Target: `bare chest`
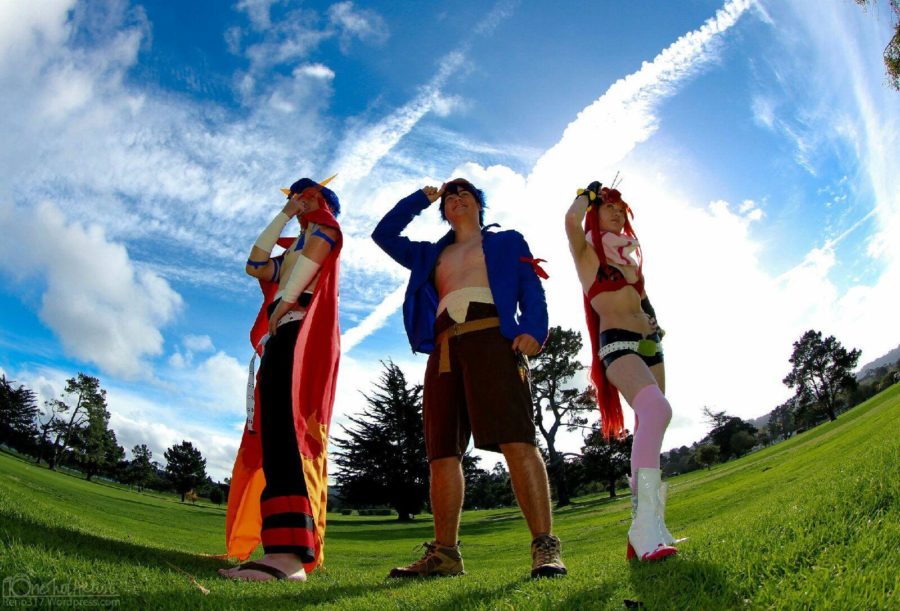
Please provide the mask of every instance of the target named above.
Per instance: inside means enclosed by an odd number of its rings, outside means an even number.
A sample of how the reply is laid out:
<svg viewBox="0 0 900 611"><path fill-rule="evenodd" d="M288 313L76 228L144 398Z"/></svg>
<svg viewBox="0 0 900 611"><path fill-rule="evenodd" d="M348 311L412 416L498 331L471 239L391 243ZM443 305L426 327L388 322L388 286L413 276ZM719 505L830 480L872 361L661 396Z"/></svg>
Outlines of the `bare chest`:
<svg viewBox="0 0 900 611"><path fill-rule="evenodd" d="M473 243L459 244L452 244L444 249L438 259L435 270L438 291L443 294L448 291L467 286L487 286L487 272L482 243L478 241Z"/></svg>

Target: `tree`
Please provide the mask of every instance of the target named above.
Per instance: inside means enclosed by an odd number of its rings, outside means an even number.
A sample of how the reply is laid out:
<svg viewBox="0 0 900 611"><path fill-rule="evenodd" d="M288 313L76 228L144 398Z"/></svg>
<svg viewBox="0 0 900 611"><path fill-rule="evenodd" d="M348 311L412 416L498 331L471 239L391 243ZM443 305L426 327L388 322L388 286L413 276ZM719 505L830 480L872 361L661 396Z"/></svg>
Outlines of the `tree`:
<svg viewBox="0 0 900 611"><path fill-rule="evenodd" d="M720 450L718 445L711 443L706 443L697 447L694 454L694 460L700 465L706 467L708 471L714 463L718 462Z"/></svg>
<svg viewBox="0 0 900 611"><path fill-rule="evenodd" d="M60 398L48 401L46 405L50 414L50 428L56 435L48 460L49 469L54 470L63 457L64 453L69 450L82 428L86 426L91 416L99 411L106 412L106 391L101 389L98 378L79 373L77 377L68 379L64 390Z"/></svg>
<svg viewBox="0 0 900 611"><path fill-rule="evenodd" d="M513 505L515 501L510 482L510 477L502 463L497 462L491 471L487 471L477 466L480 458L465 454L462 460L466 489L464 500L464 509L488 509Z"/></svg>
<svg viewBox="0 0 900 611"><path fill-rule="evenodd" d="M0 444L7 444L20 450L25 448L32 447L38 432L35 422L38 415L38 409L34 392L22 385L15 386L3 374L0 378Z"/></svg>
<svg viewBox="0 0 900 611"><path fill-rule="evenodd" d="M582 455L581 464L586 475L606 483L610 498L616 498L616 482L630 472L630 463L633 435L629 434L621 438L611 438L607 440L603 435L598 421L592 428L585 440L584 445L581 449Z"/></svg>
<svg viewBox="0 0 900 611"><path fill-rule="evenodd" d="M358 506L381 504L388 504L396 510L400 521L409 521L425 507L428 497L429 470L422 430L422 385L408 386L402 370L390 360L381 363L385 368L371 395L364 395L367 405L360 416L349 417L353 428L343 427L346 438L335 438L334 460L338 468L335 479L347 504Z"/></svg>
<svg viewBox="0 0 900 611"><path fill-rule="evenodd" d="M546 444L549 457L548 464L548 474L552 480L557 493L557 507L571 504L566 472L565 454L556 448L556 436L562 426L570 430L587 425L587 418L583 415L594 410L596 404L591 390L580 391L569 386L573 377L582 367L576 357L582 346L581 334L574 330L565 330L558 326L552 328L541 353L533 357L531 374L536 423ZM550 418L545 419L545 413L549 414Z"/></svg>
<svg viewBox="0 0 900 611"><path fill-rule="evenodd" d="M174 485L176 492L181 495L181 501L185 502L185 495L206 478L205 466L207 461L202 457L201 452L188 441L182 441L182 443L174 445L163 453L167 463L165 470Z"/></svg>
<svg viewBox="0 0 900 611"><path fill-rule="evenodd" d="M852 373L862 352L857 349L847 351L833 335L823 339L820 331L809 330L797 341L793 345L793 352L789 361L792 365L792 371L784 378L783 383L795 390L795 397L798 407L810 406L825 412L832 422L837 419L838 397L839 393L844 390L852 390L858 384Z"/></svg>
<svg viewBox="0 0 900 611"><path fill-rule="evenodd" d="M743 455L755 445L755 437L746 430L737 430L731 437L729 443L734 455L738 457Z"/></svg>
<svg viewBox="0 0 900 611"><path fill-rule="evenodd" d="M87 420L84 426L74 432L71 441L73 457L76 465L85 474L88 481L101 472L106 473L112 471L116 464L125 457L124 449L118 445L115 433L108 428L110 413L106 410L105 396L101 402L92 402L87 404Z"/></svg>
<svg viewBox="0 0 900 611"><path fill-rule="evenodd" d="M740 431L746 432L755 442L756 428L752 423L745 421L738 417L728 415L724 412L715 412L704 406L703 412L707 420L713 427L702 443L711 442L718 446L720 459L725 460L739 456L739 448L731 446L734 435Z"/></svg>
<svg viewBox="0 0 900 611"><path fill-rule="evenodd" d="M893 15L894 27L895 28L893 36L886 46L883 53L883 60L890 85L896 90L900 91L900 0L889 0L890 8ZM855 0L857 4L865 8L871 4L875 4L875 0Z"/></svg>
<svg viewBox="0 0 900 611"><path fill-rule="evenodd" d="M791 435L796 429L794 414L795 409L793 398L775 408L770 414L769 420L766 425L772 438L776 440L781 439L785 439Z"/></svg>
<svg viewBox="0 0 900 611"><path fill-rule="evenodd" d="M138 489L142 491L151 478L155 471L151 461L152 457L152 452L146 444L142 444L132 447L132 459L129 465L128 472L129 483L135 485Z"/></svg>

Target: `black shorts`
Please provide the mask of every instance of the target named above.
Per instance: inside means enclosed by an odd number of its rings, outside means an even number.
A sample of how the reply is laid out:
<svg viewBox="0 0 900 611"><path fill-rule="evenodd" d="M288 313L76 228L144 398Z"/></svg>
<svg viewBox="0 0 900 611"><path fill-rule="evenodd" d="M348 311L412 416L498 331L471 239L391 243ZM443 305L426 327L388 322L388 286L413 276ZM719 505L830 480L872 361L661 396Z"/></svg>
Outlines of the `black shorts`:
<svg viewBox="0 0 900 611"><path fill-rule="evenodd" d="M470 436L474 436L475 448L500 452L500 444L518 442L536 445L533 402L526 368L520 367L522 357L511 350L511 341L503 336L497 327L449 337L450 372L439 373L440 347L436 345L428 360L425 376L423 413L427 455L429 460L462 455L466 451ZM498 312L493 304L470 303L465 321L496 317ZM435 322L435 337L455 323L445 310Z"/></svg>
<svg viewBox="0 0 900 611"><path fill-rule="evenodd" d="M599 334L599 341L600 349L614 342L638 342L645 339L656 343L657 347L657 351L655 355L651 356L642 355L636 350L629 348L625 348L611 352L602 358L604 368L608 368L611 364L619 358L628 354L634 354L640 357L645 363L649 367L663 362L663 353L661 343L661 339L657 332L645 337L640 333L630 331L623 329L614 328L603 331Z"/></svg>

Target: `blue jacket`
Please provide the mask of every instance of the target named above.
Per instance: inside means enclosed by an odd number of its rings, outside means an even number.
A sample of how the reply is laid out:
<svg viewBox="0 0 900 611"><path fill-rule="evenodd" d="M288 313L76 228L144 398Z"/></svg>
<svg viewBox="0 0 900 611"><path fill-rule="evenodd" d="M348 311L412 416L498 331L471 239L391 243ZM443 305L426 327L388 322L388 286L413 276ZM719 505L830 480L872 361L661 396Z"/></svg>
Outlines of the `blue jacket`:
<svg viewBox="0 0 900 611"><path fill-rule="evenodd" d="M437 242L413 241L400 234L418 214L431 204L423 191L419 190L398 202L378 224L372 234L374 241L397 262L411 271L403 306L404 323L413 352L430 353L434 348L434 325L439 301L437 291L430 277L440 254L446 246L454 242L455 235L452 229ZM530 335L543 345L548 335L548 313L543 287L531 264L522 261L520 257L533 258L523 235L515 231L489 232L490 226L482 229L482 241L489 283L500 319L500 332L510 340L523 333Z"/></svg>

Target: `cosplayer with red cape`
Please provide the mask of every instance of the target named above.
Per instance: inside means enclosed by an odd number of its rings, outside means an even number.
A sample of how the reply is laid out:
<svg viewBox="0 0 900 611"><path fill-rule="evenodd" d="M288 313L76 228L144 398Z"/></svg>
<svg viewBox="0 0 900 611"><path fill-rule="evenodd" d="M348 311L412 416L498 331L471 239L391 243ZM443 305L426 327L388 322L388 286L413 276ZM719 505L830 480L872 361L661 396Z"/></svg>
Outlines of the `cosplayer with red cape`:
<svg viewBox="0 0 900 611"><path fill-rule="evenodd" d="M628 534L627 558L652 561L678 553L664 520L666 485L661 483L660 452L664 434L672 415L672 408L664 395L665 377L661 340L664 334L656 320L656 315L645 292L640 245L630 221L634 214L617 189L603 188L599 182L594 182L580 191L566 214L565 224L570 248L583 289L586 318L593 352L591 379L595 387L602 421L602 432L608 438L624 435L623 415L619 399L620 392L635 412L635 428L631 459L631 478L633 518Z"/></svg>
<svg viewBox="0 0 900 611"><path fill-rule="evenodd" d="M248 417L232 475L226 522L227 555L245 561L262 541L265 555L261 559L218 571L227 578L249 580L306 580L306 572L323 564L327 487L327 439L333 405L340 352L337 301L342 232L336 220L341 208L337 196L323 184L304 177L283 191L289 198L283 209L258 237L246 265L246 273L259 279L264 302L250 335L254 351L248 384ZM302 229L296 238L279 238L284 227L296 215ZM256 353L261 356L259 371L253 380ZM273 258L272 251L276 243L286 250Z"/></svg>

